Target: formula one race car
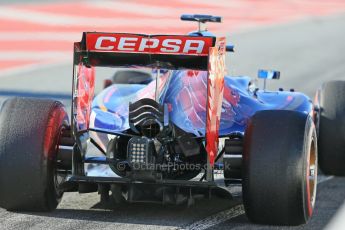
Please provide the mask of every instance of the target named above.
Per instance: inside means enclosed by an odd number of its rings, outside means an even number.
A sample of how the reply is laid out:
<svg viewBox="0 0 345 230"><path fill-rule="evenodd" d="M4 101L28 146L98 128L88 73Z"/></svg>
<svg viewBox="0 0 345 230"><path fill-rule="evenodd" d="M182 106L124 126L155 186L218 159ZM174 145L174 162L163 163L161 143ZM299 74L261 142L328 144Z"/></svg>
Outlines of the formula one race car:
<svg viewBox="0 0 345 230"><path fill-rule="evenodd" d="M50 211L56 208L64 192L78 191L82 193L99 191L102 201L128 202L151 201L168 204L193 203L195 195L223 194L224 187L239 183L243 185L243 200L246 213L250 220L256 223L287 225L295 225L306 223L312 214L315 202L317 179L317 140L313 116L313 106L311 100L304 94L292 91L269 91L257 88L250 78L225 76L225 54L234 47L226 44L225 38L215 36L202 27L207 22L222 22L220 17L205 15L183 15L180 19L199 22L199 30L186 35L156 35L85 32L81 41L74 44L74 60L71 125L62 104L56 101L21 98L8 99L2 106L0 116L0 206L8 210ZM95 73L99 68L113 68L117 71L104 90L94 97ZM279 79L279 72L260 70L259 77L265 79ZM221 171L224 177L218 177Z"/></svg>

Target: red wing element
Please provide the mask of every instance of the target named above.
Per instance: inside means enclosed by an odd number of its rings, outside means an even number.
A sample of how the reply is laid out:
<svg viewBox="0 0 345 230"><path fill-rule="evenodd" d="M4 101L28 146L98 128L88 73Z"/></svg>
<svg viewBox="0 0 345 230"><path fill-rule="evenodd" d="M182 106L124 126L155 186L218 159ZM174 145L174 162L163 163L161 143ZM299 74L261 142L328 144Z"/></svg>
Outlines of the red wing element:
<svg viewBox="0 0 345 230"><path fill-rule="evenodd" d="M213 166L215 158L218 152L219 136L219 127L223 96L224 86L225 64L225 52L226 42L224 37L217 39L215 47L210 48L209 59L209 72L207 92L207 110L206 133L206 148L211 166Z"/></svg>
<svg viewBox="0 0 345 230"><path fill-rule="evenodd" d="M175 35L144 35L132 34L110 33L86 33L86 50L93 52L102 52L125 53L159 54L182 55L208 56L209 52L209 48L213 46L213 37L199 37Z"/></svg>
<svg viewBox="0 0 345 230"><path fill-rule="evenodd" d="M89 68L86 67L81 64L79 64L76 82L77 82L77 91L75 95L76 99L76 107L77 115L76 117L78 126L78 130L85 130L89 128L89 124L91 112L91 105L94 95L95 73L94 69L93 67Z"/></svg>

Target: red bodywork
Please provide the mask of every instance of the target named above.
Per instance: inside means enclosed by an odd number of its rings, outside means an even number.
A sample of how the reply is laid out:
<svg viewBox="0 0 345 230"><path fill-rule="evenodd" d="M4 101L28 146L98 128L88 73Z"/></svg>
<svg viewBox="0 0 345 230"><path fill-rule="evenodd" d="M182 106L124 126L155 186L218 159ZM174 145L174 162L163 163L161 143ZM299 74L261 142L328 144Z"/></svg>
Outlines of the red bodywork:
<svg viewBox="0 0 345 230"><path fill-rule="evenodd" d="M209 37L197 37L173 35L155 35L149 36L133 34L98 33L88 33L86 37L86 47L88 51L103 52L130 53L162 54L177 55L189 55L208 56L209 52L209 47L211 47L213 43L213 38Z"/></svg>
<svg viewBox="0 0 345 230"><path fill-rule="evenodd" d="M208 76L207 99L207 111L206 134L206 148L209 158L210 164L213 166L215 158L218 152L219 136L218 138L221 110L222 106L224 86L225 60L226 45L225 38L218 38L215 47L210 47L209 60Z"/></svg>

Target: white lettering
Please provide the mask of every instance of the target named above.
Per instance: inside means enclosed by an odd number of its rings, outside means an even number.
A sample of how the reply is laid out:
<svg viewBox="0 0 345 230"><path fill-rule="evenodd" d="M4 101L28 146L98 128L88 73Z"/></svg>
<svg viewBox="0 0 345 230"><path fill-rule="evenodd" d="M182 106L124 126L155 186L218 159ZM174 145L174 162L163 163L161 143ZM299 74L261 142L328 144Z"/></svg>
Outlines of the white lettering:
<svg viewBox="0 0 345 230"><path fill-rule="evenodd" d="M189 53L189 52L194 50L195 51L199 54L202 53L204 45L205 42L201 40L187 40L185 46L183 50L183 53ZM195 44L198 46L193 46L193 44Z"/></svg>
<svg viewBox="0 0 345 230"><path fill-rule="evenodd" d="M205 46L205 40L187 40L189 39L184 40L176 38L171 38L163 39L159 37L157 38L152 38L146 37L142 38L138 37L127 37L105 36L101 36L97 38L94 49L98 50L109 51L113 50L133 52L160 52L165 53L198 54L202 54Z"/></svg>
<svg viewBox="0 0 345 230"><path fill-rule="evenodd" d="M163 48L161 48L161 51L166 52L178 52L180 50L180 46L178 45L181 45L182 41L178 39L168 39L164 40L162 44Z"/></svg>
<svg viewBox="0 0 345 230"><path fill-rule="evenodd" d="M149 38L143 38L141 41L139 48L138 52L139 51L143 51L147 48L157 48L159 44L159 40L157 39L152 38L148 39ZM151 44L148 44L149 43Z"/></svg>
<svg viewBox="0 0 345 230"><path fill-rule="evenodd" d="M102 36L98 38L97 39L95 46L95 49L102 50L111 50L115 47L110 45L108 46L102 46L103 41L107 41L114 42L116 41L116 38L114 37Z"/></svg>
<svg viewBox="0 0 345 230"><path fill-rule="evenodd" d="M118 50L129 51L134 51L134 48L136 44L136 42L138 39L139 38L135 38L121 37L119 42L118 49Z"/></svg>

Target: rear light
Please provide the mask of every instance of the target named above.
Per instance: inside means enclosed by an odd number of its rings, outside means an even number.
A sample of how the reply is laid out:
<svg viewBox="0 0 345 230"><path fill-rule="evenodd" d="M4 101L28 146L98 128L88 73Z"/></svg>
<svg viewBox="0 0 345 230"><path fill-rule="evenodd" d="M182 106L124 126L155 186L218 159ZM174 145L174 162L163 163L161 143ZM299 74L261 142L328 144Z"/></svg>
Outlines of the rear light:
<svg viewBox="0 0 345 230"><path fill-rule="evenodd" d="M145 137L134 137L129 140L127 153L128 155L128 159L131 165L138 164L142 165L147 164L154 163L153 160L153 150L154 146L152 140L149 139Z"/></svg>

